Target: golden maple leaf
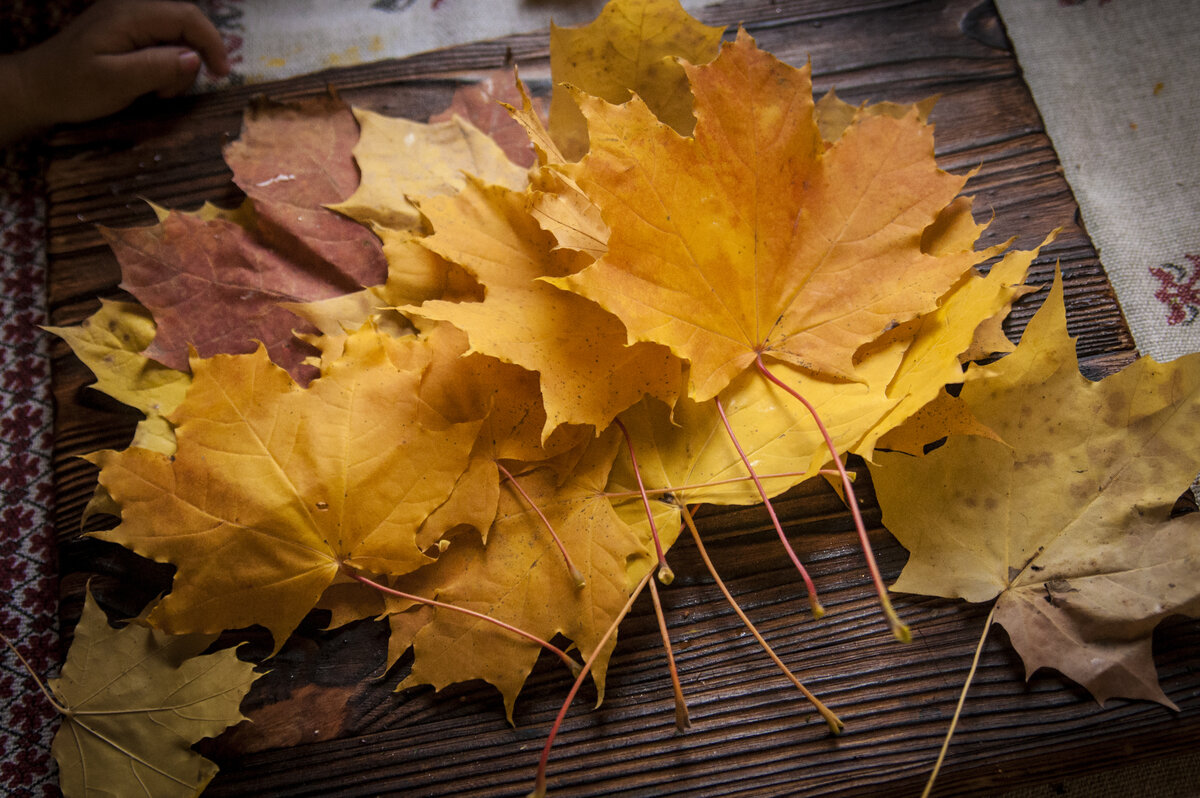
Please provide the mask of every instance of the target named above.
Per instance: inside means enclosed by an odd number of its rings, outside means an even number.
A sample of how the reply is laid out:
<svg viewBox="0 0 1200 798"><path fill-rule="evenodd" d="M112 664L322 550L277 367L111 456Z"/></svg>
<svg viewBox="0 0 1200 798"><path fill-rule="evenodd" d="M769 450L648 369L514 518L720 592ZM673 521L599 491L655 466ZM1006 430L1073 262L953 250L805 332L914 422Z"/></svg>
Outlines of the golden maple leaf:
<svg viewBox="0 0 1200 798"><path fill-rule="evenodd" d="M862 383L827 379L784 363L774 366L774 375L806 397L823 420L839 453L854 452L870 459L878 439L912 416L923 413L903 438L893 435L892 444L918 448L956 430L990 434L968 412L944 393L943 385L961 382L963 374L958 355L970 347L979 325L1006 311L1013 298L1026 290L1022 283L1037 250L1010 252L984 276L971 275L952 290L937 309L888 333L882 341L861 351L856 361ZM671 410L648 401L621 416L632 429L643 476L650 487L678 493L680 501L720 504L754 504L762 497L744 477L745 468L712 402L695 402L685 396ZM731 427L772 497L814 475L831 458L824 440L804 408L778 386L749 371L736 378L720 395Z"/></svg>
<svg viewBox="0 0 1200 798"><path fill-rule="evenodd" d="M434 565L396 583L401 589L470 609L549 639L560 633L574 642L585 656L590 655L627 600L634 578L640 578L651 562L648 537L626 522L603 491L621 437L612 429L593 442L565 483L553 470L543 468L520 476L523 487L547 516L584 576L583 587L572 581L554 542L524 499L509 484L502 490L500 508L486 545L459 538ZM511 721L513 703L540 652L538 646L478 619L439 609L419 607L393 615L393 659L412 644L415 656L411 672L400 688L429 683L439 690L447 684L479 678L495 685L501 692ZM591 672L601 692L613 639ZM392 603L394 610L408 609L402 604Z"/></svg>
<svg viewBox="0 0 1200 798"><path fill-rule="evenodd" d="M617 318L588 300L550 285L543 277L562 277L590 261L588 255L555 247L553 238L542 230L527 209L525 194L472 179L458 195L428 198L420 206L435 230L420 243L447 259L460 264L486 285L483 302L430 301L404 310L420 317L450 322L467 333L472 349L538 373L546 416L543 438L565 423L606 428L615 416L648 394L672 403L680 388L680 363L663 347L649 343L626 344L626 332Z"/></svg>
<svg viewBox="0 0 1200 798"><path fill-rule="evenodd" d="M420 369L399 369L390 361L412 359L398 341L365 328L347 341L344 354L305 390L269 361L262 349L252 355L193 359L194 384L173 417L179 447L173 458L141 449L93 454L90 459L101 467L100 481L121 507L121 525L96 535L178 568L172 590L149 615L149 622L169 632L210 632L262 624L280 645L344 568L379 573L405 573L432 561L417 544L417 530L427 515L444 502L466 465L480 422L456 424L438 420L417 394Z"/></svg>
<svg viewBox="0 0 1200 798"><path fill-rule="evenodd" d="M830 146L822 138L814 115L809 68L795 69L760 51L743 31L710 65L686 67L694 96L697 121L693 137L684 137L659 122L637 97L620 107L581 95L592 141L590 152L570 173L599 206L610 231L607 254L582 272L553 282L590 297L622 319L634 340L662 342L691 363L689 394L699 402L718 394L759 355L843 379L858 379L855 352L888 330L931 310L981 257L970 250L937 255L922 248L922 236L959 192L966 179L940 171L934 160L932 130L916 107L900 119L887 114L860 114Z"/></svg>
<svg viewBox="0 0 1200 798"><path fill-rule="evenodd" d="M575 28L561 28L551 24L550 43L551 72L555 82L550 109L550 133L569 159L578 159L588 148L587 124L566 88L566 84L616 104L627 100L632 92L642 98L658 118L682 134L689 133L694 122L686 76L677 59L704 64L716 55L724 28L705 26L689 15L676 0L611 0L592 23Z"/></svg>
<svg viewBox="0 0 1200 798"><path fill-rule="evenodd" d="M1149 699L1173 706L1158 684L1151 656L1151 631L1168 614L1200 615L1200 514L1170 518L1173 503L1200 469L1193 442L1200 437L1200 354L1159 365L1147 357L1096 384L1079 374L1074 342L1066 333L1061 277L1014 352L987 367L973 368L960 396L972 413L1002 438L954 437L926 456L882 455L872 473L885 524L912 555L893 590L995 603L994 620L1005 627L1028 672L1051 666L1087 688L1101 702L1112 696Z"/></svg>

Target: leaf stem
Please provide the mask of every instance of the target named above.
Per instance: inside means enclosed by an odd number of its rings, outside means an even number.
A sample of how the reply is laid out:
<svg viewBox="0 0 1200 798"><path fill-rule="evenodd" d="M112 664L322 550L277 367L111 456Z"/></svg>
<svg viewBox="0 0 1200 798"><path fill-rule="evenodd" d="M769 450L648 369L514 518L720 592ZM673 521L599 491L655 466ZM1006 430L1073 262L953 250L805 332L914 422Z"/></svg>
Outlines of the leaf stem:
<svg viewBox="0 0 1200 798"><path fill-rule="evenodd" d="M912 637L910 628L900 620L890 601L874 556L850 478L829 432L812 404L799 393L768 370L760 353L756 356L756 367L769 380L784 390L804 405L814 420L824 440L841 478L845 501L851 512L868 568L883 610L895 637L902 642L911 642Z"/></svg>
<svg viewBox="0 0 1200 798"><path fill-rule="evenodd" d="M385 594L427 605L467 615L494 625L537 644L559 658L575 675L580 672L580 665L561 649L531 633L485 614L436 600L422 597L397 590L378 583L357 573L346 571L350 577Z"/></svg>
<svg viewBox="0 0 1200 798"><path fill-rule="evenodd" d="M633 604L644 589L654 573L653 569L648 571L636 587L622 609L597 643L593 651L584 664L561 707L548 735L539 762L534 790L528 794L528 798L544 798L546 794L546 772L551 748L571 703L594 664L600 653L605 647L621 622L631 609Z"/></svg>
<svg viewBox="0 0 1200 798"><path fill-rule="evenodd" d="M844 729L844 723L812 693L798 679L774 651L747 616L732 595L716 570L703 543L691 513L687 507L683 507L682 512L684 520L690 532L703 561L726 600L768 656L823 717L833 734L840 735Z"/></svg>
<svg viewBox="0 0 1200 798"><path fill-rule="evenodd" d="M945 758L952 737L955 731L969 689L977 669L983 647L992 624L995 612L995 602L988 615L973 658L969 671L954 712L950 726L945 737L937 759L923 792L921 798L928 798L931 792Z"/></svg>
<svg viewBox="0 0 1200 798"><path fill-rule="evenodd" d="M538 516L554 541L561 554L568 569L569 574L577 589L582 589L586 583L584 576L574 563L563 543L550 521L541 509L532 499L512 474L500 463L496 461L496 466L500 472L514 487L520 495Z"/></svg>
<svg viewBox="0 0 1200 798"><path fill-rule="evenodd" d="M751 464L733 430L719 396L715 396L714 400L723 424L729 436L758 491L780 540L793 564L798 571L805 584L812 613L815 618L820 618L826 613L820 602L815 585L807 570L801 562L787 538L773 506L758 475Z"/></svg>
<svg viewBox="0 0 1200 798"><path fill-rule="evenodd" d="M654 519L653 514L637 461L631 436L623 423L620 419L614 419L614 423L621 431L625 439L631 462L649 524L653 541L655 546L658 563L657 576L660 582L665 585L670 585L674 578L674 574L666 561L664 552Z"/></svg>
<svg viewBox="0 0 1200 798"><path fill-rule="evenodd" d="M10 649L20 662L54 709L61 714L66 715L70 715L71 711L59 703L49 689L38 675L31 665L11 641L4 635L0 633L0 640Z"/></svg>
<svg viewBox="0 0 1200 798"><path fill-rule="evenodd" d="M691 727L691 723L686 702L680 682L665 617L655 581L651 579L649 583L651 595L667 659L675 700L676 729L681 734Z"/></svg>
<svg viewBox="0 0 1200 798"><path fill-rule="evenodd" d="M646 488L645 493L649 495L681 494L687 491L744 482L752 481L752 477L747 475L720 480L667 488ZM803 476L806 472L796 471L765 474L760 474L759 479L766 480ZM627 498L641 496L639 491L615 491L599 494L606 498ZM817 475L830 476L841 476L836 469L821 469L816 472Z"/></svg>

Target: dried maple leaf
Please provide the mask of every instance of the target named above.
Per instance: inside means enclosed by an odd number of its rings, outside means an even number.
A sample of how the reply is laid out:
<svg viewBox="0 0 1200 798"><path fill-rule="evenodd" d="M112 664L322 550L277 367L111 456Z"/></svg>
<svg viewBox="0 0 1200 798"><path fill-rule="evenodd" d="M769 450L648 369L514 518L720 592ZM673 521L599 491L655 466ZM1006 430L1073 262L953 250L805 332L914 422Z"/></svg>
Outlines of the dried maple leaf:
<svg viewBox="0 0 1200 798"><path fill-rule="evenodd" d="M179 405L191 383L191 375L168 368L142 354L155 338L155 326L147 311L139 305L101 299L101 308L77 327L45 327L67 342L75 354L97 377L94 388L139 411L145 416L136 427L131 446L148 449L170 456L175 452L176 444L173 426L164 418ZM85 524L96 514L119 515L119 507L99 484L82 514L81 523Z"/></svg>
<svg viewBox="0 0 1200 798"><path fill-rule="evenodd" d="M351 281L343 291L382 283L387 267L377 239L367 228L325 207L348 198L359 186L359 173L351 153L359 137L358 125L348 106L333 95L294 104L276 103L264 100L252 104L246 112L240 137L225 148L224 156L235 182L253 202L256 233L264 243L289 259L327 274L343 275Z"/></svg>
<svg viewBox="0 0 1200 798"><path fill-rule="evenodd" d="M591 150L571 173L599 207L611 231L606 255L583 272L555 282L595 300L623 320L633 340L655 340L691 362L689 394L699 402L718 394L759 356L841 378L857 379L855 352L890 329L933 309L979 258L971 251L937 255L922 248L922 235L960 191L966 179L940 171L933 156L932 131L915 108L902 118L864 113L830 146L821 137L814 117L809 68L797 70L759 50L743 31L710 65L685 67L695 96L695 136L686 138L660 123L637 97L620 107L590 97L580 97L592 138Z"/></svg>
<svg viewBox="0 0 1200 798"><path fill-rule="evenodd" d="M561 28L551 24L550 43L551 72L555 81L550 110L550 131L566 155L574 160L588 150L588 128L564 83L616 104L628 100L631 92L642 98L658 118L684 135L690 132L694 122L687 80L677 59L703 64L715 57L724 28L705 26L689 15L676 0L611 0L592 23L575 28Z"/></svg>
<svg viewBox="0 0 1200 798"><path fill-rule="evenodd" d="M354 290L355 284L302 268L256 241L244 227L222 218L205 220L195 215L171 212L161 223L146 227L103 231L122 267L122 286L152 312L158 330L144 354L175 370L187 371L190 347L204 357L225 353L247 353L264 343L272 359L299 379L310 379L313 372L303 366L311 352L292 332L305 327L302 321L283 307L281 302L326 298Z"/></svg>
<svg viewBox="0 0 1200 798"><path fill-rule="evenodd" d="M473 178L462 191L451 197L431 197L420 205L435 231L420 243L447 259L461 264L486 286L484 302L432 301L406 311L425 318L450 322L467 333L472 349L538 373L546 416L543 437L564 423L590 425L602 430L622 411L648 394L672 403L679 390L679 362L664 347L641 342L628 347L624 328L615 317L586 299L548 284L540 278L564 276L591 260L579 252L559 249L528 212L525 195L500 186L486 186Z"/></svg>
<svg viewBox="0 0 1200 798"><path fill-rule="evenodd" d="M434 565L399 583L406 592L422 594L505 621L549 640L559 633L573 641L585 656L590 654L620 611L632 590L631 573L639 579L652 562L647 536L640 535L618 513L603 491L621 437L612 429L593 443L577 468L563 485L554 470L542 469L520 476L525 490L548 517L586 579L583 588L572 582L555 544L528 504L508 485L502 491L499 513L485 545L458 538ZM439 609L418 608L393 615L392 657L397 657L411 644L415 653L412 671L399 687L430 684L438 689L455 682L482 678L501 690L510 719L514 702L539 653L539 647L480 620ZM603 657L593 669L593 676L602 691L608 654L616 641L610 641Z"/></svg>
<svg viewBox="0 0 1200 798"><path fill-rule="evenodd" d="M155 338L155 323L143 307L135 304L101 299L101 308L77 327L48 327L44 328L66 341L74 353L97 377L94 388L149 417L169 414L181 402L191 382L190 374L166 367L142 354Z"/></svg>
<svg viewBox="0 0 1200 798"><path fill-rule="evenodd" d="M499 145L469 122L460 118L434 124L427 124L386 116L362 109L353 109L361 129L361 136L353 154L363 176L358 189L344 201L330 207L361 222L397 230L413 230L421 227L421 216L409 199L455 193L464 185L466 174L516 189L523 188L527 180L526 170L510 161Z"/></svg>
<svg viewBox="0 0 1200 798"><path fill-rule="evenodd" d="M1060 279L1014 352L990 366L972 369L960 396L972 413L1005 441L955 436L927 456L882 455L872 473L886 525L912 555L893 590L982 601L995 600L994 619L1005 627L1028 672L1051 666L1084 686L1101 702L1113 696L1148 699L1173 706L1158 684L1151 655L1151 631L1170 614L1200 615L1200 514L1169 518L1174 501L1200 470L1200 460L1191 444L1200 434L1200 354L1162 365L1145 358L1096 384L1079 375L1073 339L1067 336Z"/></svg>
<svg viewBox="0 0 1200 798"><path fill-rule="evenodd" d="M521 107L507 106L514 121L524 129L536 153L539 167L530 172L529 210L542 228L552 234L560 247L587 253L594 259L601 257L607 250L608 231L595 204L561 168L568 162L552 139L534 108L532 100L522 84L518 83L521 99Z"/></svg>
<svg viewBox="0 0 1200 798"><path fill-rule="evenodd" d="M171 420L177 424L178 452L171 458L139 449L93 454L90 459L101 467L100 482L121 506L122 524L110 531L95 533L150 558L178 566L172 590L150 613L149 622L169 632L209 632L261 624L281 644L343 569L402 574L432 561L416 543L417 530L428 514L444 502L464 468L480 422L453 424L438 421L417 395L420 368L398 369L391 360L412 360L410 352L396 352L402 343L366 328L347 340L343 357L327 366L322 376L304 390L267 359L264 352L193 361L194 384Z"/></svg>
<svg viewBox="0 0 1200 798"><path fill-rule="evenodd" d="M888 333L883 341L859 351L857 366L861 382L830 380L783 363L773 367L774 375L806 397L823 420L839 453L852 452L870 458L880 437L914 415L920 416L906 431L905 445L919 447L959 430L986 435L990 432L944 392L943 385L961 382L963 374L958 355L970 346L980 324L997 314L1004 315L1012 299L1027 288L1021 284L1037 250L1010 252L983 277L972 274L946 296L937 309ZM745 468L713 404L681 398L670 413L648 401L623 417L632 430L643 475L649 487L677 492L683 503L752 504L762 499L752 484L744 480ZM778 386L749 371L736 378L720 395L732 430L772 496L814 475L831 458L826 444L807 411ZM964 241L969 249L975 238Z"/></svg>
<svg viewBox="0 0 1200 798"><path fill-rule="evenodd" d="M447 109L430 117L429 122L433 124L451 121L456 115L471 122L475 127L492 138L513 163L523 167L531 167L536 159L529 137L505 109L505 105L520 102L522 96L517 84L515 71L511 69L500 69L489 73L479 80L456 90ZM534 99L535 113L544 115L543 101Z"/></svg>
<svg viewBox="0 0 1200 798"><path fill-rule="evenodd" d="M89 593L60 677L48 683L65 717L51 747L60 771L60 787L67 798L102 795L155 798L198 795L217 772L217 766L191 749L192 744L244 719L238 707L256 678L251 664L239 661L231 648L201 657L216 635L173 636L132 624L114 630Z"/></svg>

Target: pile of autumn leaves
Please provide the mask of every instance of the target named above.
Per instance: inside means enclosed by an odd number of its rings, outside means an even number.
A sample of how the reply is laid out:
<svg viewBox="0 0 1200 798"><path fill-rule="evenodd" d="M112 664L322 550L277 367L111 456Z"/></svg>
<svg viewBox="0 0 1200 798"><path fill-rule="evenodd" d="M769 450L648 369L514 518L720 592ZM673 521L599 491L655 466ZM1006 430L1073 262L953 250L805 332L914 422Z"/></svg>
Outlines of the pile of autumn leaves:
<svg viewBox="0 0 1200 798"><path fill-rule="evenodd" d="M552 64L556 84L548 130L525 95L485 134L465 119L498 108L464 104L503 90L462 94L449 120L424 124L345 107L336 97L297 106L256 105L225 157L248 201L236 210L164 211L155 227L106 231L135 303L107 302L82 327L56 330L97 375L96 387L146 415L129 449L93 453L101 482L89 511L118 515L121 524L95 535L177 568L171 591L145 616L155 635L207 635L261 624L280 646L313 608L330 610L333 624L384 616L391 625L390 660L412 648L413 668L401 687L484 679L499 688L509 712L541 649L480 619L381 594L355 576L496 618L548 640L562 634L586 657L603 648L591 672L600 690L615 637L601 641L657 555L618 420L628 429L665 548L679 533L681 504L760 502L713 398L772 496L818 473L832 458L808 410L756 370L756 358L815 407L840 454L867 458L889 528L913 554L896 590L990 601L1029 667L1054 666L1103 698L1117 695L1166 701L1153 674L1148 635L1162 616L1200 611L1196 517L1166 520L1172 503L1198 470L1200 368L1192 358L1166 366L1144 361L1097 385L1079 376L1057 287L1013 354L964 373L963 362L1012 350L1000 327L1036 253L973 248L982 230L960 192L967 179L937 169L927 105L850 107L831 94L814 105L809 71L779 63L742 32L716 55L722 31L698 25L672 3L623 0L583 30L556 30ZM632 66L604 54L614 47L666 47ZM544 513L583 579L580 587L532 503Z"/></svg>

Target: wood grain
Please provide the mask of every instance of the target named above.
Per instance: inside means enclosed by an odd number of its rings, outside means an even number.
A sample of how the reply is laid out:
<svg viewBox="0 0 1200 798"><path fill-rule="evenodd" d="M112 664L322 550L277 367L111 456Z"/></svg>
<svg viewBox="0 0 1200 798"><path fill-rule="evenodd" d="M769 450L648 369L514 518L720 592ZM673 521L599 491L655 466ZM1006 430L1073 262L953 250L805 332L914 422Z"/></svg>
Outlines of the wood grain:
<svg viewBox="0 0 1200 798"><path fill-rule="evenodd" d="M847 513L831 489L815 482L794 489L777 506L789 534L814 574L830 614L819 623L809 619L798 583L761 508L705 509L700 529L730 588L780 655L847 723L847 733L836 739L762 654L717 593L691 544L683 540L670 555L678 580L663 593L694 726L685 736L674 733L671 692L649 603L640 600L622 628L603 707L587 712L588 694L570 714L551 759L550 790L556 795L826 796L919 794L949 721L987 610L933 598L898 597L898 610L916 631L912 645L893 642L877 609ZM798 66L811 57L818 92L835 86L843 99L911 101L936 93L937 152L944 169L976 172L968 184L980 219L994 218L983 243L1013 238L1030 247L1057 226L1063 229L1034 265L1033 281L1048 284L1058 262L1066 280L1069 322L1089 377L1112 373L1136 356L1125 325L992 5L976 1L731 0L706 9L704 22L744 27L777 56ZM542 658L516 708L516 727L508 727L496 692L475 684L394 694L409 661L385 673L386 628L370 621L327 632L315 613L283 649L243 706L254 720L199 746L222 766L207 794L215 796L523 795L530 787L543 739L570 681L560 666ZM174 208L240 201L219 153L239 131L241 111L255 93L288 100L334 89L353 104L422 120L445 105L455 85L514 61L537 91L548 92L548 41L544 34L530 34L132 110L118 119L62 131L53 138L49 185L52 320L56 324L75 324L94 310L101 296L119 296L119 271L95 227L151 223L147 200ZM1156 632L1155 648L1164 689L1183 709L1177 714L1150 704L1115 701L1100 709L1084 691L1051 672L1029 679L1000 629L989 640L937 795L982 795L1185 750L1200 738L1200 624L1174 620ZM53 359L58 434L55 460L64 628L74 625L87 579L109 610L131 615L170 584L170 570L79 534L82 510L95 484L94 469L74 455L126 444L137 416L87 388L90 374L58 342ZM865 470L860 470L864 510L886 579L895 579L906 555L882 528ZM1031 296L1014 310L1009 331L1017 336L1041 300ZM265 657L269 644L251 631L244 655Z"/></svg>

